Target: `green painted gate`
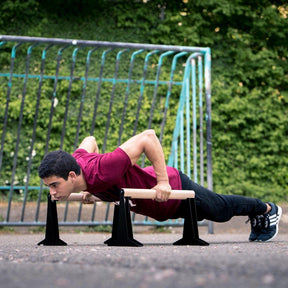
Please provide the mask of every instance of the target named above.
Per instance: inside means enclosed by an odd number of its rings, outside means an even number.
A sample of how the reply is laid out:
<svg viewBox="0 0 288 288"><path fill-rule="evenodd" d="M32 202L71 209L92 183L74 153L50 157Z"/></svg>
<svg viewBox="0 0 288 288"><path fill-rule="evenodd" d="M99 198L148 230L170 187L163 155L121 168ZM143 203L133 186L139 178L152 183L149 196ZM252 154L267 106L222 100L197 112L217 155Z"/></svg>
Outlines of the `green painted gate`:
<svg viewBox="0 0 288 288"><path fill-rule="evenodd" d="M0 128L0 195L1 199L0 226L45 226L46 200L47 193L37 174L37 168L44 155L50 150L63 149L71 153L85 136L92 135L96 137L101 152L111 151L130 137L148 128L153 128L159 137L164 150L168 165L176 167L188 175L196 182L213 190L212 178L211 137L211 57L210 48L143 44L26 37L1 35L0 40ZM111 224L113 206L108 203L98 203L91 207L80 204L65 203L58 213L59 225L96 225ZM169 221L161 223L134 214L133 219L134 225L182 225L182 221ZM209 232L213 233L213 225L209 222L200 223L209 226ZM144 156L139 165L149 165Z"/></svg>

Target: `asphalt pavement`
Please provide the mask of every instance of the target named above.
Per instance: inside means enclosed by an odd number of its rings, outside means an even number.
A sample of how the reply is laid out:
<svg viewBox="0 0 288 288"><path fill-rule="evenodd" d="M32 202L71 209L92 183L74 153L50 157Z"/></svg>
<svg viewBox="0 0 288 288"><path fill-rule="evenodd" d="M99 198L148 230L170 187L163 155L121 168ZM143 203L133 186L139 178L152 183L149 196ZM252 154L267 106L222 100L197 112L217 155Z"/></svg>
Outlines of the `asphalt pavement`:
<svg viewBox="0 0 288 288"><path fill-rule="evenodd" d="M103 243L112 235L99 233L62 233L59 237L69 245L65 246L40 246L36 244L44 238L44 234L1 234L0 235L0 288L67 287L72 288L76 287L119 288L152 288L175 287L179 288L206 287L236 288L241 287L271 287L276 288L287 287L288 271L288 234L280 234L274 241L265 243L248 243L248 235L244 233L240 234L231 233L219 234L213 234L203 233L200 237L211 244L207 246L173 246L172 243L181 238L181 233L160 233L156 234L146 233L134 233L134 238L143 243L144 247L122 247L108 246Z"/></svg>

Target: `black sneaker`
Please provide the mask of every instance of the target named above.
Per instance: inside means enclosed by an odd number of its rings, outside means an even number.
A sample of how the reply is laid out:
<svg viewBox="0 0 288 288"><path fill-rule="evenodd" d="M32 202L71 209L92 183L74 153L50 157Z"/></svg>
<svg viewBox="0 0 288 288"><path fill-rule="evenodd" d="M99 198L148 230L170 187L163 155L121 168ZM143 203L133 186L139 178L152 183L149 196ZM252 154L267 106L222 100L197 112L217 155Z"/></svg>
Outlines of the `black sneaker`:
<svg viewBox="0 0 288 288"><path fill-rule="evenodd" d="M263 217L264 219L263 215L258 215L254 216L249 216L249 218L246 222L246 223L250 222L251 226L251 232L249 237L249 241L256 241L261 232L262 229Z"/></svg>
<svg viewBox="0 0 288 288"><path fill-rule="evenodd" d="M267 242L265 241L270 241L275 238L278 233L278 226L280 219L282 215L282 211L281 207L276 205L273 203L267 203L271 206L271 210L269 213L263 214L262 223L262 228L256 240L256 241Z"/></svg>

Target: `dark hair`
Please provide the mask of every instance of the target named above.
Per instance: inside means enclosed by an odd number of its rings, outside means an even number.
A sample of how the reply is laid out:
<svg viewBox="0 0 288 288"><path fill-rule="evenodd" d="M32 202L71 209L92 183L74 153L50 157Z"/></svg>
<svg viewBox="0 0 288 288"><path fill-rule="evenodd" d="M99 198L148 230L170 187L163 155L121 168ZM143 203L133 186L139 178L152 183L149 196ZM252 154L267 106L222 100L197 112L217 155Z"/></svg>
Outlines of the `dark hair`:
<svg viewBox="0 0 288 288"><path fill-rule="evenodd" d="M62 150L58 150L56 151L50 152L45 156L40 165L38 169L38 174L41 179L53 176L55 176L63 178L67 181L70 170L71 171L75 171L76 175L80 175L81 170L80 167L73 156L66 152Z"/></svg>

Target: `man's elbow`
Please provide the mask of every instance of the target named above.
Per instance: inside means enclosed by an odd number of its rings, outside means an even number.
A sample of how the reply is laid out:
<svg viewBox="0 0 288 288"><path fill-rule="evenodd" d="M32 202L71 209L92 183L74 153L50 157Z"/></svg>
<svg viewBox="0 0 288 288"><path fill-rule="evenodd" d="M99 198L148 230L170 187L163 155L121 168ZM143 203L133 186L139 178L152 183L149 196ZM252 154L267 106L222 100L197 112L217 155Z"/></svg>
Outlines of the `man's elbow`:
<svg viewBox="0 0 288 288"><path fill-rule="evenodd" d="M149 129L145 131L145 136L148 141L149 142L155 143L153 142L156 140L158 140L158 138L154 129Z"/></svg>
<svg viewBox="0 0 288 288"><path fill-rule="evenodd" d="M98 148L95 137L93 136L88 136L84 138L84 139L79 146L80 149L83 149L90 153L95 153L93 152L99 153Z"/></svg>
<svg viewBox="0 0 288 288"><path fill-rule="evenodd" d="M152 138L156 138L154 137L158 138L157 137L156 133L154 129L148 129L144 131L143 134L147 137Z"/></svg>

